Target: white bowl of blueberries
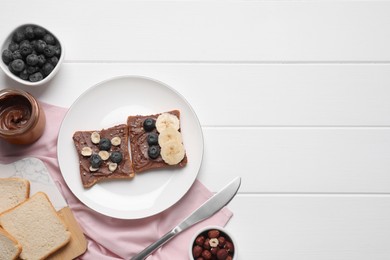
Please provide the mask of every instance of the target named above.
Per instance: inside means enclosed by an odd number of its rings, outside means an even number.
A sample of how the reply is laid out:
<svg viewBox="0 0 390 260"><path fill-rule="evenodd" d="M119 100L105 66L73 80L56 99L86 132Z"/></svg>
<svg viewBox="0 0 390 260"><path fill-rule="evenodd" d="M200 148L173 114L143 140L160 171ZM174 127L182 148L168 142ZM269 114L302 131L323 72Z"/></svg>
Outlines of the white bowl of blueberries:
<svg viewBox="0 0 390 260"><path fill-rule="evenodd" d="M41 85L47 83L57 73L64 58L64 49L59 39L50 31L46 28L42 26L34 24L24 24L19 26L10 33L3 42L1 49L2 58L0 64L0 66L7 75L14 80L22 84L32 86Z"/></svg>

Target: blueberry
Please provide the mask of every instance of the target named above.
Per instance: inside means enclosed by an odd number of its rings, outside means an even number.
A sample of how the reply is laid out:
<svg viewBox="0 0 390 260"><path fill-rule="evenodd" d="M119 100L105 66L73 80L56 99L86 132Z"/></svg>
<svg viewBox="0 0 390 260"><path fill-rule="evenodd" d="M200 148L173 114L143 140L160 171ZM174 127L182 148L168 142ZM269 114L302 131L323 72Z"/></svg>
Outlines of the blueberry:
<svg viewBox="0 0 390 260"><path fill-rule="evenodd" d="M13 62L13 56L12 51L11 51L7 49L3 51L2 54L2 59L4 63L8 65L12 60Z"/></svg>
<svg viewBox="0 0 390 260"><path fill-rule="evenodd" d="M155 127L155 120L151 118L148 118L144 120L143 125L144 130L148 132L152 131Z"/></svg>
<svg viewBox="0 0 390 260"><path fill-rule="evenodd" d="M152 159L156 159L160 154L160 147L156 145L152 145L154 146L150 146L148 149L148 156Z"/></svg>
<svg viewBox="0 0 390 260"><path fill-rule="evenodd" d="M38 58L38 66L42 67L46 62L46 59L44 55L42 54L37 56Z"/></svg>
<svg viewBox="0 0 390 260"><path fill-rule="evenodd" d="M19 44L19 48L20 50L20 46L23 45L30 44L30 41L26 39L26 40L21 41Z"/></svg>
<svg viewBox="0 0 390 260"><path fill-rule="evenodd" d="M36 46L37 40L33 39L34 40L30 41L30 43L33 49L33 51L36 51Z"/></svg>
<svg viewBox="0 0 390 260"><path fill-rule="evenodd" d="M158 134L156 133L149 133L147 137L147 143L150 145L157 145L158 143Z"/></svg>
<svg viewBox="0 0 390 260"><path fill-rule="evenodd" d="M123 157L122 158L122 153L115 151L116 152L112 152L110 156L110 160L115 163L120 163L122 161Z"/></svg>
<svg viewBox="0 0 390 260"><path fill-rule="evenodd" d="M57 65L59 60L57 56L54 56L48 59L49 64L50 63L54 66L56 66Z"/></svg>
<svg viewBox="0 0 390 260"><path fill-rule="evenodd" d="M38 64L38 56L35 54L29 54L26 58L26 63L29 65L33 66L37 64Z"/></svg>
<svg viewBox="0 0 390 260"><path fill-rule="evenodd" d="M53 45L55 44L55 40L54 36L49 33L48 33L43 36L43 40L48 44Z"/></svg>
<svg viewBox="0 0 390 260"><path fill-rule="evenodd" d="M91 166L94 168L99 168L101 166L102 162L102 161L101 157L97 154L92 154L89 160L90 160Z"/></svg>
<svg viewBox="0 0 390 260"><path fill-rule="evenodd" d="M16 72L12 67L11 65L12 61L8 66L9 71L14 74L17 75L21 72Z"/></svg>
<svg viewBox="0 0 390 260"><path fill-rule="evenodd" d="M11 42L8 46L8 48L11 52L15 52L13 51L19 50L19 44L15 42Z"/></svg>
<svg viewBox="0 0 390 260"><path fill-rule="evenodd" d="M20 50L17 50L13 52L13 58L14 60L18 59L22 59L23 58L20 52Z"/></svg>
<svg viewBox="0 0 390 260"><path fill-rule="evenodd" d="M55 45L55 55L59 57L61 56L61 49L60 45Z"/></svg>
<svg viewBox="0 0 390 260"><path fill-rule="evenodd" d="M33 49L30 43L28 42L24 42L20 44L19 49L22 56L25 57L32 53L33 51Z"/></svg>
<svg viewBox="0 0 390 260"><path fill-rule="evenodd" d="M17 72L21 72L25 69L25 65L24 61L20 59L15 59L17 60L13 60L10 64L13 70L13 71Z"/></svg>
<svg viewBox="0 0 390 260"><path fill-rule="evenodd" d="M47 45L44 49L43 53L44 53L45 56L49 58L54 56L56 51L54 46L52 45Z"/></svg>
<svg viewBox="0 0 390 260"><path fill-rule="evenodd" d="M110 150L111 146L111 141L109 139L105 138L101 138L99 144L100 151L101 150L105 150L106 151ZM48 64L47 62L46 64Z"/></svg>
<svg viewBox="0 0 390 260"><path fill-rule="evenodd" d="M41 72L37 72L33 74L32 73L29 77L29 80L32 82L36 82L42 80L43 78L43 76Z"/></svg>
<svg viewBox="0 0 390 260"><path fill-rule="evenodd" d="M26 69L28 74L32 74L39 71L39 67L35 66L28 66Z"/></svg>
<svg viewBox="0 0 390 260"><path fill-rule="evenodd" d="M14 42L19 43L25 39L25 34L23 30L18 30L13 34L12 39Z"/></svg>
<svg viewBox="0 0 390 260"><path fill-rule="evenodd" d="M42 37L46 34L46 30L43 28L39 26L37 26L33 28L34 34L36 38L44 38Z"/></svg>
<svg viewBox="0 0 390 260"><path fill-rule="evenodd" d="M24 80L28 80L30 74L28 73L26 69L24 70L21 72L20 71L19 77Z"/></svg>
<svg viewBox="0 0 390 260"><path fill-rule="evenodd" d="M51 73L54 68L54 66L50 63L46 62L48 63L45 63L42 67L42 71L43 75L47 76Z"/></svg>
<svg viewBox="0 0 390 260"><path fill-rule="evenodd" d="M26 26L24 32L25 30L25 35L27 39L31 39L30 40L35 38L35 36L34 31L32 26Z"/></svg>
<svg viewBox="0 0 390 260"><path fill-rule="evenodd" d="M35 50L39 53L43 53L45 48L47 47L46 41L45 43L43 40L37 40L35 46Z"/></svg>

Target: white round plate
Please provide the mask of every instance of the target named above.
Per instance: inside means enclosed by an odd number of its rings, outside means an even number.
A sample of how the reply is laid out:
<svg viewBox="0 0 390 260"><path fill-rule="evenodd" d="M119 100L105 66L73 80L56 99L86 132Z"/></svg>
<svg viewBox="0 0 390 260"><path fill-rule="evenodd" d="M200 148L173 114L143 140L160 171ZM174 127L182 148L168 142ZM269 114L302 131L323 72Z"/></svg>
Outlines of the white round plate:
<svg viewBox="0 0 390 260"><path fill-rule="evenodd" d="M104 81L90 88L75 101L67 112L60 129L58 141L58 157L60 169L67 184L76 197L87 206L96 211L108 216L123 219L138 219L154 215L165 210L182 198L192 185L196 178L202 162L203 150L203 134L198 118L188 102L177 92L165 84L149 78L137 76L123 76ZM137 174L133 179L102 182L96 184L90 188L84 188L81 182L78 156L72 138L75 131L82 130L98 130L120 124L125 124L129 115L149 115L169 111L176 109L180 110L181 130L188 160L188 164L183 168L171 168L155 170Z"/></svg>

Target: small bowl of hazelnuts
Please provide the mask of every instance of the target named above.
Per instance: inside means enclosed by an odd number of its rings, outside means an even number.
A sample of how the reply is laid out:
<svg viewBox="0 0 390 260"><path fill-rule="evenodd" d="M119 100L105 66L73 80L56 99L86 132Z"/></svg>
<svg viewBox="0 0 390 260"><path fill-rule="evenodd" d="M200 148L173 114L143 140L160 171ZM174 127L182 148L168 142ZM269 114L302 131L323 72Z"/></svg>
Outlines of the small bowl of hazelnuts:
<svg viewBox="0 0 390 260"><path fill-rule="evenodd" d="M7 35L1 46L1 54L2 58L0 62L0 66L7 76L16 81L22 84L30 86L42 85L52 79L57 72L64 58L64 49L58 37L45 27L35 24L30 23L18 26Z"/></svg>
<svg viewBox="0 0 390 260"><path fill-rule="evenodd" d="M237 244L232 236L229 231L224 228L217 226L208 226L198 230L191 240L189 250L189 256L191 260L237 260Z"/></svg>

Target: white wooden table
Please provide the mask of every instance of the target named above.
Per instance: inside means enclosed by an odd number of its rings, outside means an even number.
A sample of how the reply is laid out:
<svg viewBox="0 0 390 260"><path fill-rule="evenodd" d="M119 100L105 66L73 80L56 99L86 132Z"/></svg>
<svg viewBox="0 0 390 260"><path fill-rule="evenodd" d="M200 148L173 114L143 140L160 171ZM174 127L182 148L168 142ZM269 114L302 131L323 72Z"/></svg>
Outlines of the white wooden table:
<svg viewBox="0 0 390 260"><path fill-rule="evenodd" d="M237 237L240 249L240 259L287 260L347 260L390 260L390 6L390 1L172 1L70 0L64 1L37 0L33 1L0 1L0 33L2 37L19 24L31 22L47 26L61 38L66 50L65 62L59 73L48 85L28 90L43 101L68 108L82 92L99 82L118 75L140 75L158 79L180 92L189 102L197 113L203 128L205 143L204 159L199 178L211 191L216 191L236 175L242 176L243 182L239 193L229 206L235 214L226 227ZM21 87L0 73L0 87Z"/></svg>

